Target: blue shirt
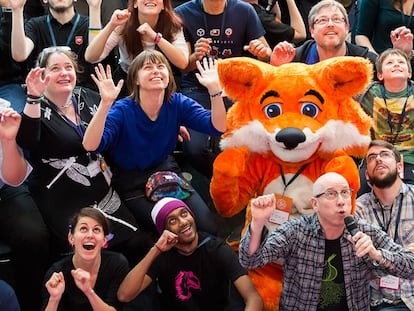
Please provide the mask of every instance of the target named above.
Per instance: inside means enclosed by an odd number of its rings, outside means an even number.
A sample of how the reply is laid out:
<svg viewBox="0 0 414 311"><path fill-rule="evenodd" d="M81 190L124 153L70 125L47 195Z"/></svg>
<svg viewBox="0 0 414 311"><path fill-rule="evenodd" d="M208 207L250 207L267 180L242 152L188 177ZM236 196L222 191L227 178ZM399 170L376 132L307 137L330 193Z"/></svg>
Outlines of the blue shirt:
<svg viewBox="0 0 414 311"><path fill-rule="evenodd" d="M161 163L172 153L176 146L180 126L182 125L200 132L213 136L218 136L222 134L214 128L211 122L211 111L205 109L195 101L179 93L173 93L170 101L162 104L159 114L156 120L152 121L146 114L135 100L129 98L125 98L118 101L111 107L106 120L104 132L100 144L98 148L98 152L108 151L111 158L119 168L127 170L136 169L143 170Z"/></svg>

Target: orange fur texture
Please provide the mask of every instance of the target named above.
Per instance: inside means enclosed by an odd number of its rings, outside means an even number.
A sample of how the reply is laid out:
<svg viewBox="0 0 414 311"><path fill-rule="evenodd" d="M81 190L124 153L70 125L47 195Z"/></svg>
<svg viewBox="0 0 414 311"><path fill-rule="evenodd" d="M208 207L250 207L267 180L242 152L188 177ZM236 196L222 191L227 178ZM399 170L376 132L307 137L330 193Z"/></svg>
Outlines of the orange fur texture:
<svg viewBox="0 0 414 311"><path fill-rule="evenodd" d="M370 141L371 120L362 110L353 97L361 93L372 79L372 65L368 60L357 57L339 57L326 60L313 65L298 63L291 63L276 67L250 58L238 57L219 61L218 67L219 78L227 96L233 100L234 104L228 111L227 124L228 128L222 139L221 145L222 151L214 162L210 191L217 210L222 216L231 217L247 207L245 229L251 218L249 210L249 201L256 196L270 193L283 194L292 199L293 206L290 212L290 217L313 213L310 203L313 182L322 174L329 171L337 172L343 175L355 191L353 201L355 205L355 195L360 186L358 170L352 157L363 157ZM280 265L274 264L248 272L264 301L266 311L277 311L282 287L283 273ZM286 185L305 164L303 171L287 186ZM267 226L272 230L278 226L269 222Z"/></svg>

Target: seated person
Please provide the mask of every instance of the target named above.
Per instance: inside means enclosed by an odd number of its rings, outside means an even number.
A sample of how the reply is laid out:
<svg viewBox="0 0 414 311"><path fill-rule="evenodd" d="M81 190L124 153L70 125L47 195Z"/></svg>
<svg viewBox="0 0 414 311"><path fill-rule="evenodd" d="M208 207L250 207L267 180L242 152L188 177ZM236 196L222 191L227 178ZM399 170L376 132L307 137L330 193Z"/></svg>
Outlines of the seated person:
<svg viewBox="0 0 414 311"><path fill-rule="evenodd" d="M240 265L236 254L229 245L217 238L202 232L198 231L191 209L181 200L166 197L157 202L152 210L151 215L158 232L161 236L142 261L131 270L119 288L118 296L121 301L129 301L135 297L153 282L158 282L161 292L161 303L164 310L198 310L202 311L221 310L234 310L229 308L230 303L236 303L229 294L231 285L235 287L242 297L245 303L245 310L262 310L262 301L247 273Z"/></svg>
<svg viewBox="0 0 414 311"><path fill-rule="evenodd" d="M21 121L21 115L9 107L10 103L0 98L0 212L0 239L11 247L12 271L10 275L14 275L16 293L23 311L30 310L40 310L40 294L42 286L42 280L50 259L50 250L49 245L50 237L48 229L24 181L33 169L24 158L16 142L16 137ZM27 261L30 256L30 262Z"/></svg>
<svg viewBox="0 0 414 311"><path fill-rule="evenodd" d="M73 255L68 256L53 264L46 274L45 279L47 280L42 294L43 304L43 310L96 310L121 310L122 304L118 301L116 293L120 284L128 272L128 262L122 254L103 250L107 245L110 234L110 224L102 212L95 208L86 207L80 210L69 223L69 229L68 240L73 250Z"/></svg>
<svg viewBox="0 0 414 311"><path fill-rule="evenodd" d="M156 232L150 216L153 203L144 196L145 186L149 176L158 171L174 171L180 174L180 168L171 154L175 148L180 125L207 133L208 135L219 136L226 128L226 113L222 97L222 91L219 84L215 60L205 58L202 65L198 62L198 79L209 91L213 109L207 110L190 98L175 92L175 83L169 62L161 52L154 50L144 50L134 60L129 68L127 82L131 95L114 103L122 86L122 82L114 85L109 68L105 71L101 64L94 79L101 92L102 100L85 133L83 144L86 150L97 152L105 152L110 155L113 171L113 185L124 200L129 209L133 213L138 224L142 229ZM213 234L218 230L213 214L195 190L185 201L190 206L201 229Z"/></svg>

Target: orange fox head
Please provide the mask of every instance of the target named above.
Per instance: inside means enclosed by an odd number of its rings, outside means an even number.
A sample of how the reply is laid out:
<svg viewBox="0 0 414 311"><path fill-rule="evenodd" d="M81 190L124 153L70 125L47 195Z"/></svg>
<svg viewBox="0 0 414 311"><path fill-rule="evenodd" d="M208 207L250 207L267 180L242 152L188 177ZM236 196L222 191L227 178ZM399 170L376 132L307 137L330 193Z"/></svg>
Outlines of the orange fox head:
<svg viewBox="0 0 414 311"><path fill-rule="evenodd" d="M371 80L372 74L372 65L367 59L346 56L329 59L313 65L298 63L291 63L276 67L247 57L232 58L219 61L218 68L219 79L227 94L236 103L228 110L227 129L221 144L223 149L232 147L247 146L251 152L272 153L281 160L287 162L299 162L306 161L316 155L323 157L331 156L336 150L343 150L350 156L363 157L370 140L371 120L352 97L362 92Z"/></svg>

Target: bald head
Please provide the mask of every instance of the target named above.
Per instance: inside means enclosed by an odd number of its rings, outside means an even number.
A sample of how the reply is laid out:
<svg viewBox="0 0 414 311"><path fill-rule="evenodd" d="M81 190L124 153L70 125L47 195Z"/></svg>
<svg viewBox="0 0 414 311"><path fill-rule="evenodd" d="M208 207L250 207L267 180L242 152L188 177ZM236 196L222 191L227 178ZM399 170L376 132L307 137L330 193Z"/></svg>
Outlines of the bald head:
<svg viewBox="0 0 414 311"><path fill-rule="evenodd" d="M346 179L341 175L337 173L333 172L329 172L322 175L314 182L313 187L313 196L315 196L323 192L334 185L339 185L337 184L343 185L347 187L349 187L349 185Z"/></svg>

